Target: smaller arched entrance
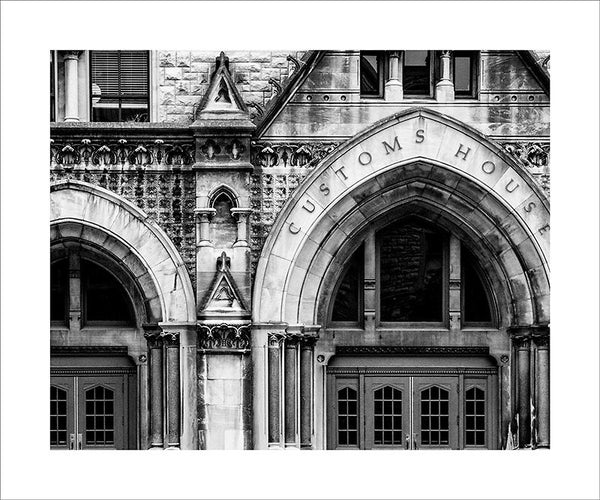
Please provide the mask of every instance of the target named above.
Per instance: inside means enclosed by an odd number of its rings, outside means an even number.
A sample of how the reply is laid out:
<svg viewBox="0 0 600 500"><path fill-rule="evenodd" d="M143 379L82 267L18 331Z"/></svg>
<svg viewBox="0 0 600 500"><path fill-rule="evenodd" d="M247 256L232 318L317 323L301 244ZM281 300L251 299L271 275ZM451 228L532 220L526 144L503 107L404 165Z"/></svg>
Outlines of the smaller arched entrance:
<svg viewBox="0 0 600 500"><path fill-rule="evenodd" d="M162 230L148 220L148 216L130 203L111 192L83 182L63 181L51 186L51 263L52 281L51 362L51 447L76 449L105 448L127 449L164 448L197 448L195 362L195 301L190 279L184 264L173 244Z"/></svg>

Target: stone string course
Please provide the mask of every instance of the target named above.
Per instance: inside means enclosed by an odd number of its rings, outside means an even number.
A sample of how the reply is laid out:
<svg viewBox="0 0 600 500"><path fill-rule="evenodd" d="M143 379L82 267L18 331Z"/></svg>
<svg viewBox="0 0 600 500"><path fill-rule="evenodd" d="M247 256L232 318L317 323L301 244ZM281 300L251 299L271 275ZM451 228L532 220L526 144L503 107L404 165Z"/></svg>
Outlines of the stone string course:
<svg viewBox="0 0 600 500"><path fill-rule="evenodd" d="M192 122L195 110L208 88L212 74L216 68L215 52L181 51L158 51L158 97L159 113L158 120L170 123L188 124ZM252 119L256 118L258 111L254 105L258 105L264 108L269 100L273 98L277 90L268 80L272 79L280 85L293 73L294 65L286 59L289 54L298 60L306 53L297 51L278 52L228 51L229 67L234 82L249 109Z"/></svg>

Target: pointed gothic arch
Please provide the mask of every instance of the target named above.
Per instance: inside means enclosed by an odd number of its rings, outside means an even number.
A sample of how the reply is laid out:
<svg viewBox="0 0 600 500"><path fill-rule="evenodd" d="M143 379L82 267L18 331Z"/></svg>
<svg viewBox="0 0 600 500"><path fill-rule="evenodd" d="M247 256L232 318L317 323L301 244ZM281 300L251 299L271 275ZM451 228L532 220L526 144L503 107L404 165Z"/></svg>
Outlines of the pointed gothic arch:
<svg viewBox="0 0 600 500"><path fill-rule="evenodd" d="M254 286L254 321L259 323L319 325L328 274L338 272L344 243L360 232L363 228L402 206L423 212L463 233L476 249L489 249L480 256L494 274L507 283L503 324L514 326L549 323L549 202L528 172L502 151L500 147L467 125L439 113L423 109L414 109L390 117L376 124L346 143L315 169L284 207L263 248Z"/></svg>

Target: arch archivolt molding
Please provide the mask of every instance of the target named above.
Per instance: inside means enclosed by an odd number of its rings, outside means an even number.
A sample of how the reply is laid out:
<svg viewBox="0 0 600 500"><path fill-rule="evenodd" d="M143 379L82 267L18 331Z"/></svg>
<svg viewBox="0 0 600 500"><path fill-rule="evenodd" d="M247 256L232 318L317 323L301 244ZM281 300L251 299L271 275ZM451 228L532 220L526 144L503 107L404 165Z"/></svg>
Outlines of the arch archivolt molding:
<svg viewBox="0 0 600 500"><path fill-rule="evenodd" d="M357 237L365 227L410 212L446 227L469 243L492 277L507 285L498 298L503 324L529 325L549 322L549 205L547 199L528 173L478 132L454 120L428 110L414 110L390 118L377 124L349 142L313 172L284 208L265 244L258 267L254 290L254 321L313 324L323 320L323 292L330 288L327 276L336 274L345 259L339 251L346 241Z"/></svg>
<svg viewBox="0 0 600 500"><path fill-rule="evenodd" d="M170 239L160 228L148 220L147 215L132 204L108 190L79 181L68 180L59 182L51 186L51 239L56 242L63 240L79 241L109 255L124 266L135 279L142 292L151 316L164 322L195 322L195 302L191 282L184 263Z"/></svg>

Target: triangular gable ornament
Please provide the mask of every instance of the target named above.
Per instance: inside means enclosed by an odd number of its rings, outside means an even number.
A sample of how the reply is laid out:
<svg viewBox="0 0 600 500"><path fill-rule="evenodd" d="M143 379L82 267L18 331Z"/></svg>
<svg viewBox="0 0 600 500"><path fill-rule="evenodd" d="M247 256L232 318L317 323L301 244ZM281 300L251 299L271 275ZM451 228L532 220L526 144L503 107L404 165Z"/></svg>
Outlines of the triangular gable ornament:
<svg viewBox="0 0 600 500"><path fill-rule="evenodd" d="M196 123L206 120L217 119L247 119L249 116L249 112L234 83L228 68L229 63L228 59L222 51L217 61L217 68L211 79L209 86L200 103L196 115Z"/></svg>
<svg viewBox="0 0 600 500"><path fill-rule="evenodd" d="M218 261L218 271L211 285L210 291L207 295L207 298L201 311L201 315L206 318L220 318L224 317L233 318L241 318L249 315L248 309L230 273L228 264L229 260L224 251Z"/></svg>

